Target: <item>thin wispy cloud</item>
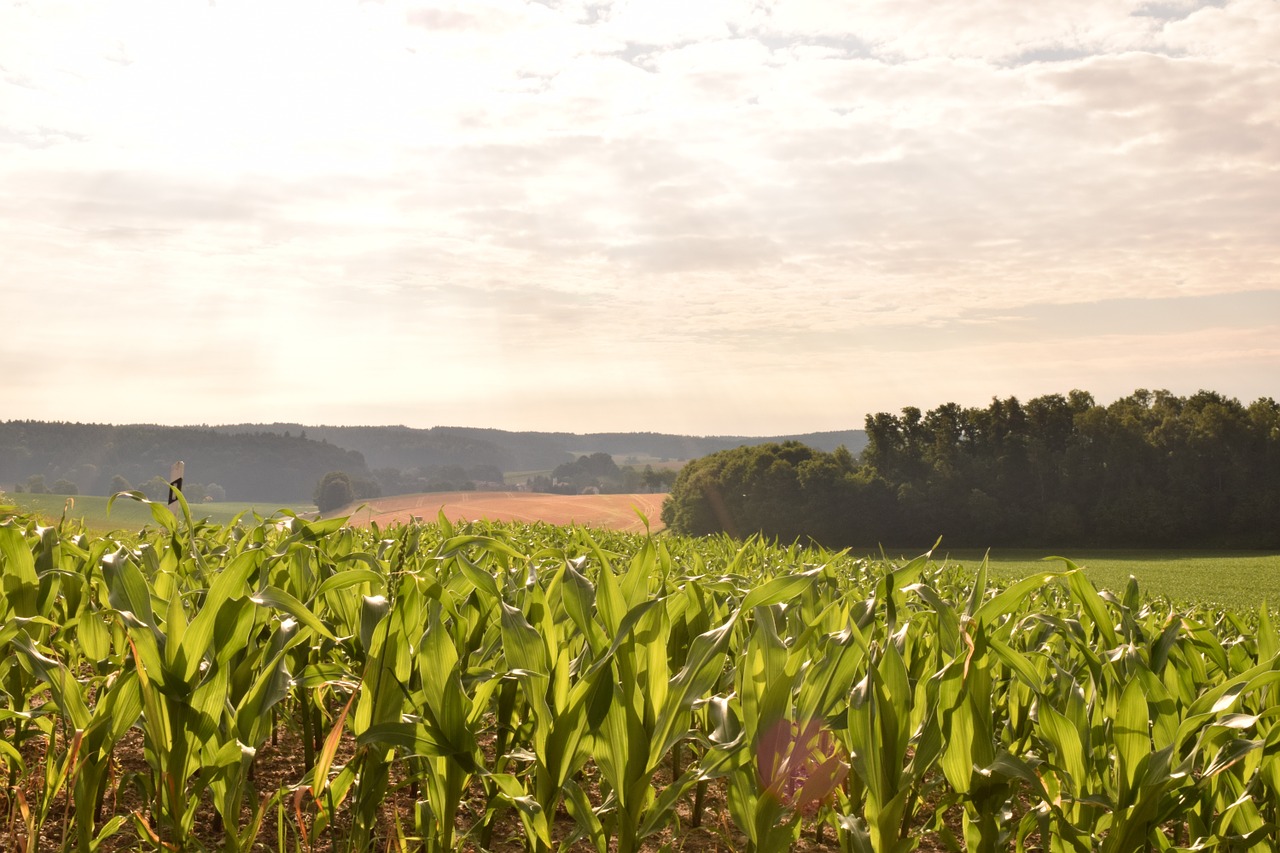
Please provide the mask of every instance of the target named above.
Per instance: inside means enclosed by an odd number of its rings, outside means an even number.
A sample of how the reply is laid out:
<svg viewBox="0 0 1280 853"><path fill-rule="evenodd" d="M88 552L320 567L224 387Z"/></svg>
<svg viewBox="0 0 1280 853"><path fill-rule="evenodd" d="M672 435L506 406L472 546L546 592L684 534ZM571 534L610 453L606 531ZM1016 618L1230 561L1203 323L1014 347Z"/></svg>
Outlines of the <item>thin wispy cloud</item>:
<svg viewBox="0 0 1280 853"><path fill-rule="evenodd" d="M865 412L1086 388L1104 399L1144 386L1274 397L1280 229L1280 8L1273 0L1141 3L910 2L642 3L179 3L17 4L0 9L0 275L9 323L0 343L7 417L181 422L268 421L763 433L858 427ZM155 388L183 388L181 409Z"/></svg>

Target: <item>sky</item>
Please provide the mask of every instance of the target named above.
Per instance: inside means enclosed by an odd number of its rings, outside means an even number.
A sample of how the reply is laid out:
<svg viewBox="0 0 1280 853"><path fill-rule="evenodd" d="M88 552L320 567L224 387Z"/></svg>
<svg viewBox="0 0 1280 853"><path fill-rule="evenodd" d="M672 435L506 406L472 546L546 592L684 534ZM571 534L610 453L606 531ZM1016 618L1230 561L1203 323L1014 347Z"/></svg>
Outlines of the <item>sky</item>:
<svg viewBox="0 0 1280 853"><path fill-rule="evenodd" d="M241 0L8 0L0 15L0 418L115 423L218 424L243 422L762 435L860 428L867 413L1086 390L1104 404L1141 388L1219 392L1247 403L1280 390L1280 1L1134 2L1127 0L812 0L345 2Z"/></svg>

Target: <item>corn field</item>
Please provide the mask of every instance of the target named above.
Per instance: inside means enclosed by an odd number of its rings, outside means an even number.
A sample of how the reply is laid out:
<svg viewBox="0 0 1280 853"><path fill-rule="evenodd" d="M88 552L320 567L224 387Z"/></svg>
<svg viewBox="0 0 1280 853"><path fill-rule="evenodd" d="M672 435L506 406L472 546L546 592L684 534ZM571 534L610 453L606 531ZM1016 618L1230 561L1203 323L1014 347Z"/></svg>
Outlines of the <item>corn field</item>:
<svg viewBox="0 0 1280 853"><path fill-rule="evenodd" d="M419 523L361 529L286 515L217 525L194 521L183 501L178 514L151 503L155 523L140 534L87 535L71 522L45 527L22 515L0 522L0 767L4 774L3 850L439 851L444 850L678 850L698 831L704 849L906 851L1272 851L1280 796L1280 639L1265 608L1249 617L1206 609L1181 612L1143 599L1135 582L1120 594L1098 590L1067 560L1009 586L989 583L984 567L860 560L822 549L728 540L626 535L542 525ZM264 757L284 753L285 771L268 774Z"/></svg>

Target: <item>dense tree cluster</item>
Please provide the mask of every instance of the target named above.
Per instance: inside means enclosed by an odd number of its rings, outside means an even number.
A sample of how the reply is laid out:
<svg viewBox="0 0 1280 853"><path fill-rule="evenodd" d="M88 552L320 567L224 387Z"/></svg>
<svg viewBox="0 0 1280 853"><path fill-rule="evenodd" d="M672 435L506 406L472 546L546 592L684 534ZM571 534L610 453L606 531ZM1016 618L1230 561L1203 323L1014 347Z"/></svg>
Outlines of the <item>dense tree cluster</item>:
<svg viewBox="0 0 1280 853"><path fill-rule="evenodd" d="M382 492L378 483L373 479L361 477L353 477L342 471L331 471L324 475L313 491L312 499L321 512L330 512L345 506L355 501L363 501L381 496Z"/></svg>
<svg viewBox="0 0 1280 853"><path fill-rule="evenodd" d="M600 489L602 485L618 480L620 476L620 470L609 453L596 452L589 455L579 456L576 460L557 466L552 473L553 483L562 485L566 491L580 492L586 489Z"/></svg>
<svg viewBox="0 0 1280 853"><path fill-rule="evenodd" d="M792 442L716 453L685 466L663 511L663 520L678 533L760 533L786 540L810 538L834 546L929 542L941 534L949 545L987 545L1280 548L1280 405L1268 397L1248 405L1206 390L1185 398L1163 391L1140 390L1105 407L1081 390L1035 398L1024 404L1015 398L995 399L986 408L967 408L949 403L923 413L915 407L866 417L868 444L856 463L848 452L823 453Z"/></svg>
<svg viewBox="0 0 1280 853"><path fill-rule="evenodd" d="M480 489L494 490L502 487L504 475L500 468L489 463L466 467L459 465L440 465L422 466L407 470L390 467L374 469L373 476L383 494L408 494L426 492L470 491Z"/></svg>
<svg viewBox="0 0 1280 853"><path fill-rule="evenodd" d="M647 464L642 470L630 465L619 467L609 453L597 452L557 466L550 476L540 475L528 479L525 486L533 491L566 494L580 494L586 492L595 492L605 494L656 493L669 490L675 479L676 471L671 469L656 469Z"/></svg>
<svg viewBox="0 0 1280 853"><path fill-rule="evenodd" d="M824 542L841 542L846 531L844 522L861 491L854 480L855 461L845 449L826 454L793 440L721 451L687 464L680 472L661 513L665 525L678 532L699 535L724 531L740 537L755 533L787 541L810 538Z"/></svg>

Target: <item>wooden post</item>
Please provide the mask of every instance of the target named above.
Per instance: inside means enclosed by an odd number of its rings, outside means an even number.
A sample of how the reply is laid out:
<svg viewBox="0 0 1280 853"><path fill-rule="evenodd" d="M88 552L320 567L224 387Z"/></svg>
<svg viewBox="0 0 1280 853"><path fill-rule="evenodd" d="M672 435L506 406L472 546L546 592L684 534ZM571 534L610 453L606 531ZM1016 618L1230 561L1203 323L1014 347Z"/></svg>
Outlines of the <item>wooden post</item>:
<svg viewBox="0 0 1280 853"><path fill-rule="evenodd" d="M169 483L170 487L168 495L168 504L171 505L177 502L177 490L181 490L183 482L184 470L184 461L176 461L171 467L169 478Z"/></svg>

